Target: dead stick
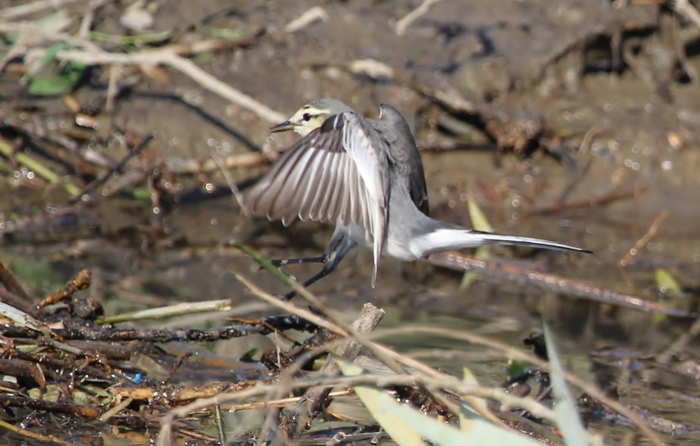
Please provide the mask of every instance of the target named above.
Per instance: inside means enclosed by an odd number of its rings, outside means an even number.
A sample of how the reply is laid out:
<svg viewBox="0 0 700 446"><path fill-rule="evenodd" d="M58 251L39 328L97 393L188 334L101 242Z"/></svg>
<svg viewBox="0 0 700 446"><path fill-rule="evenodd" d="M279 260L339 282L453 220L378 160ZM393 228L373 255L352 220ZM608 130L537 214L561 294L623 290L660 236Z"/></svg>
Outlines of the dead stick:
<svg viewBox="0 0 700 446"><path fill-rule="evenodd" d="M214 160L210 158L203 160L173 158L169 158L163 162L163 167L173 174L194 174L218 171L221 167ZM267 163L266 157L260 153L246 153L244 154L238 154L221 157L220 164L227 169L256 166Z"/></svg>
<svg viewBox="0 0 700 446"><path fill-rule="evenodd" d="M230 392L239 391L253 387L259 383L258 381L251 380L234 383L224 383L218 382L199 386L179 387L169 386L163 389L146 387L126 386L119 387L115 386L111 387L108 391L115 397L122 398L129 398L140 401L150 401L157 397L159 404L167 405L174 405L185 402L190 402L202 398L209 398L224 392Z"/></svg>
<svg viewBox="0 0 700 446"><path fill-rule="evenodd" d="M40 400L29 398L19 395L0 395L0 406L5 407L11 407L26 408L41 411L76 415L90 419L97 419L101 412L95 408L87 406L82 406L70 403L55 402L44 400Z"/></svg>
<svg viewBox="0 0 700 446"><path fill-rule="evenodd" d="M284 316L266 317L257 324L234 324L227 326L203 330L195 329L176 329L172 330L158 329L120 329L108 326L96 328L84 327L56 329L52 332L65 341L74 340L84 340L118 342L140 341L157 342L192 341L204 342L241 337L253 334L267 334L271 332L273 327L278 330L288 330L292 329L307 331L314 329L304 320L294 315ZM27 327L9 326L0 326L0 335L9 338L26 338L33 339L42 336L38 332ZM2 296L2 292L0 288L0 301Z"/></svg>
<svg viewBox="0 0 700 446"><path fill-rule="evenodd" d="M0 372L4 376L10 376L16 378L20 378L25 380L30 379L41 387L45 387L46 381L43 372L38 364L14 358L12 359L0 359Z"/></svg>
<svg viewBox="0 0 700 446"><path fill-rule="evenodd" d="M0 301L12 306L28 314L35 315L36 313L36 309L30 300L28 301L21 297L7 290L4 286L0 286Z"/></svg>
<svg viewBox="0 0 700 446"><path fill-rule="evenodd" d="M62 440L52 435L44 435L34 432L28 430L11 424L4 421L0 420L0 427L15 433L15 434L41 442L43 444L57 444L63 446L71 446L75 443L70 443Z"/></svg>
<svg viewBox="0 0 700 446"><path fill-rule="evenodd" d="M562 205L577 187L581 185L583 177L588 173L593 165L594 158L589 155L588 161L584 167L578 171L576 175L564 189L560 197L557 201L557 205ZM602 130L602 127L598 125L594 125L584 135L577 152L578 157L580 157L584 154L588 154L593 140Z"/></svg>
<svg viewBox="0 0 700 446"><path fill-rule="evenodd" d="M0 282L6 287L8 291L24 299L31 304L31 299L24 290L12 271L9 268L6 263L0 260Z"/></svg>
<svg viewBox="0 0 700 446"><path fill-rule="evenodd" d="M516 283L534 285L542 289L569 294L583 298L608 304L630 308L646 312L655 312L678 317L692 317L692 314L686 311L666 306L631 295L605 289L553 275L520 268L514 266L492 261L485 261L465 256L455 252L432 255L428 260L431 264L459 271L478 271L482 276L505 279Z"/></svg>
<svg viewBox="0 0 700 446"><path fill-rule="evenodd" d="M613 192L605 196L582 200L574 203L556 205L554 206L541 209L536 209L526 213L527 216L536 215L547 215L569 210L586 209L607 205L623 200L631 198L635 198L647 192L649 188L646 186L642 186L642 187L620 192Z"/></svg>

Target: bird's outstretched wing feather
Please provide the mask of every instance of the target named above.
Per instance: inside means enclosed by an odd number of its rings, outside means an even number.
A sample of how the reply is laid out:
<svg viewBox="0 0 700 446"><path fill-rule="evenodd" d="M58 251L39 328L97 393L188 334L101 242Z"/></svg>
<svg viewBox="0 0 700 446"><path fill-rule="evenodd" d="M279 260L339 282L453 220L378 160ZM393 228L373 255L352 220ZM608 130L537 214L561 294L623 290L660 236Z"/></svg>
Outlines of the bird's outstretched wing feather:
<svg viewBox="0 0 700 446"><path fill-rule="evenodd" d="M296 219L335 223L339 218L346 226L352 223L364 228L373 241L375 272L373 282L385 238L388 215L389 185L386 149L377 145L385 143L363 119L353 112L345 112L328 118L320 127L299 140L283 154L270 170L246 195L246 203L253 214L266 217L271 220L282 220L283 224L289 225Z"/></svg>

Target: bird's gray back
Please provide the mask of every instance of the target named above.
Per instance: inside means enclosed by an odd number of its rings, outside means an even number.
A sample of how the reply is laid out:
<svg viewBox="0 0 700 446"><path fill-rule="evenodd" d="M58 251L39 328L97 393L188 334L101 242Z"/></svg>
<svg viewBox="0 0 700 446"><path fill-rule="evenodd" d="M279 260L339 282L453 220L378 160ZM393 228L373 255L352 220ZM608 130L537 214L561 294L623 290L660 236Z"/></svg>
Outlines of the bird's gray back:
<svg viewBox="0 0 700 446"><path fill-rule="evenodd" d="M388 104L381 104L379 119L374 121L375 126L387 143L390 149L389 158L393 164L399 181L405 181L404 185L409 192L411 198L418 209L426 215L429 215L429 207L427 189L422 161L414 138L406 121L396 108Z"/></svg>
<svg viewBox="0 0 700 446"><path fill-rule="evenodd" d="M344 103L336 99L332 98L322 98L313 101L308 104L309 107L324 110L328 110L330 115L338 114L350 111L354 111Z"/></svg>

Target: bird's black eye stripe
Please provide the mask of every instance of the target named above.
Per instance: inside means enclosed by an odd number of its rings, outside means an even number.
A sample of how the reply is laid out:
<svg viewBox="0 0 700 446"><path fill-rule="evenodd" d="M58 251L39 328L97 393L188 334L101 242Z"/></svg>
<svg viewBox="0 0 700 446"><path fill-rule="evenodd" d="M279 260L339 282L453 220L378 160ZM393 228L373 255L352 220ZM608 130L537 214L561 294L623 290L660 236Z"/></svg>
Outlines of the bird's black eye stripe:
<svg viewBox="0 0 700 446"><path fill-rule="evenodd" d="M311 119L311 115L309 113L305 113L302 115L302 119L305 121L309 121Z"/></svg>

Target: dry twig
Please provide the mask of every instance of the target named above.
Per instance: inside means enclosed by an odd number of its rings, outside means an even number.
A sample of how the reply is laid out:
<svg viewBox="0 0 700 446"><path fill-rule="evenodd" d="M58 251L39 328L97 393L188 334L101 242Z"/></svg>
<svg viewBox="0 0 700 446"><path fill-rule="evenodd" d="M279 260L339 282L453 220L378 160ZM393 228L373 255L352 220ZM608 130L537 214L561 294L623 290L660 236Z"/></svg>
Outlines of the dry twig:
<svg viewBox="0 0 700 446"><path fill-rule="evenodd" d="M640 249L650 241L656 234L663 223L669 216L669 211L664 211L656 217L646 232L633 246L620 261L620 265L624 267L629 264L629 263L635 255L639 253Z"/></svg>
<svg viewBox="0 0 700 446"><path fill-rule="evenodd" d="M293 33L308 26L313 23L319 20L326 22L329 18L329 17L325 10L319 6L315 6L306 11L305 13L290 22L284 27L284 31L288 33Z"/></svg>
<svg viewBox="0 0 700 446"><path fill-rule="evenodd" d="M395 32L399 35L403 35L408 27L416 20L423 15L427 13L430 8L441 0L424 0L419 7L412 11L397 22L395 26Z"/></svg>
<svg viewBox="0 0 700 446"><path fill-rule="evenodd" d="M252 221L253 216L245 204L243 197L230 172L225 166L224 162L221 156L213 150L211 153L211 158L219 168L221 173L226 180L230 190L238 205L248 219Z"/></svg>
<svg viewBox="0 0 700 446"><path fill-rule="evenodd" d="M545 290L563 293L599 302L633 309L646 312L656 312L670 316L681 317L689 317L693 316L687 311L666 306L631 295L609 290L553 275L520 268L515 266L492 261L479 260L456 252L449 252L430 256L428 260L431 264L459 271L478 271L480 275L487 277L501 278L518 283L533 285Z"/></svg>
<svg viewBox="0 0 700 446"><path fill-rule="evenodd" d="M208 158L201 161L194 159L170 158L164 160L163 167L169 172L175 174L196 174L200 173L213 172L219 169L233 169L245 167L251 167L261 165L267 163L267 159L262 153L245 153L218 157L218 161Z"/></svg>
<svg viewBox="0 0 700 446"><path fill-rule="evenodd" d="M4 8L5 9L0 10L0 19L10 20L35 13L45 11L49 9L59 10L71 4L87 0L41 0L31 3L21 4L16 6Z"/></svg>
<svg viewBox="0 0 700 446"><path fill-rule="evenodd" d="M546 215L566 211L580 209L586 209L609 205L619 201L637 197L645 193L649 190L648 186L641 186L641 187L623 191L613 191L605 195L597 197L593 197L570 203L562 203L549 207L533 210L526 213L526 215Z"/></svg>
<svg viewBox="0 0 700 446"><path fill-rule="evenodd" d="M58 52L56 59L61 60L67 60L80 62L87 65L108 64L164 65L170 66L193 79L203 87L240 106L256 114L271 123L279 123L286 119L285 115L274 110L212 76L200 68L193 62L180 56L173 49L162 49L153 51L143 51L129 54L94 51L86 51L66 50Z"/></svg>
<svg viewBox="0 0 700 446"><path fill-rule="evenodd" d="M52 435L44 435L27 430L13 425L4 421L0 420L0 427L12 432L18 435L47 444L57 444L63 446L71 446L75 443L70 443L62 440Z"/></svg>
<svg viewBox="0 0 700 446"><path fill-rule="evenodd" d="M693 6L689 0L672 0L671 3L673 8L678 14L682 15L691 22L695 24L695 26L700 28L700 12Z"/></svg>

